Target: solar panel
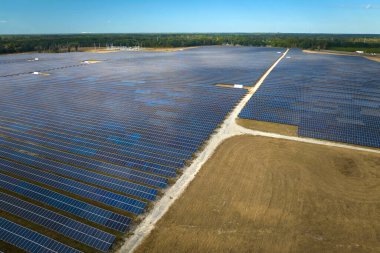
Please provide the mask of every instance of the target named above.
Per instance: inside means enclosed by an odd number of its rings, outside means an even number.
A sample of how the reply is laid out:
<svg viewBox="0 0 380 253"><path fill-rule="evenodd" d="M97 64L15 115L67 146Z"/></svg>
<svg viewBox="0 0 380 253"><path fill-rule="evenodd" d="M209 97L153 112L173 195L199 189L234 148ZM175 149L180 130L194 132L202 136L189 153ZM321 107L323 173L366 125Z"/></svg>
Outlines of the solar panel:
<svg viewBox="0 0 380 253"><path fill-rule="evenodd" d="M80 167L86 168L103 173L116 176L125 179L148 185L155 187L163 188L167 186L167 179L162 177L157 176L141 172L124 167L91 159L81 156L73 154L65 153L50 149L39 146L34 144L18 141L14 139L7 139L0 136L0 144L5 146L15 148L40 155L63 163L70 164Z"/></svg>
<svg viewBox="0 0 380 253"><path fill-rule="evenodd" d="M20 153L10 149L0 147L0 156L20 162L29 165L41 168L47 171L82 181L97 185L117 191L139 197L143 199L151 200L155 199L158 192L156 189L149 188L145 186L140 185L121 180L107 176L88 171L72 166L41 158L22 153Z"/></svg>
<svg viewBox="0 0 380 253"><path fill-rule="evenodd" d="M7 190L50 206L72 214L76 216L114 230L122 232L126 232L131 221L131 218L106 210L87 203L44 188L0 173L0 187Z"/></svg>
<svg viewBox="0 0 380 253"><path fill-rule="evenodd" d="M207 47L194 50L163 54L140 52L123 52L115 54L92 54L84 53L62 54L32 54L20 56L0 56L0 148L0 185L7 192L26 197L34 203L41 203L84 219L117 231L125 232L133 219L119 214L129 212L131 217L143 213L148 203L155 200L159 192L177 177L215 130L246 93L246 89L230 89L214 85L220 83L237 83L251 86L279 57L275 48L231 47ZM97 64L82 64L82 61L95 57L104 62ZM32 75L33 72L48 72L49 75ZM39 61L26 61L27 58L39 58ZM104 210L89 203L102 206Z"/></svg>
<svg viewBox="0 0 380 253"><path fill-rule="evenodd" d="M83 183L48 173L12 162L0 159L0 171L2 171L18 175L36 182L44 184L60 190L98 202L130 212L134 214L141 214L144 210L146 203L141 201L108 191L88 185L84 184Z"/></svg>
<svg viewBox="0 0 380 253"><path fill-rule="evenodd" d="M82 252L75 249L34 231L19 225L4 218L0 217L0 240L4 241L28 252L53 253L51 252L70 253L77 253Z"/></svg>
<svg viewBox="0 0 380 253"><path fill-rule="evenodd" d="M3 193L0 193L0 210L13 214L31 222L38 224L56 232L85 244L91 247L104 252L108 251L115 239L115 236L92 227L69 218L19 199Z"/></svg>
<svg viewBox="0 0 380 253"><path fill-rule="evenodd" d="M353 144L380 148L380 116L379 112L380 104L380 79L378 63L360 57L308 54L303 53L299 50L294 49L290 50L291 58L282 60L265 81L258 91L253 96L239 115L240 118L294 125L298 126L298 135L308 137L348 143Z"/></svg>

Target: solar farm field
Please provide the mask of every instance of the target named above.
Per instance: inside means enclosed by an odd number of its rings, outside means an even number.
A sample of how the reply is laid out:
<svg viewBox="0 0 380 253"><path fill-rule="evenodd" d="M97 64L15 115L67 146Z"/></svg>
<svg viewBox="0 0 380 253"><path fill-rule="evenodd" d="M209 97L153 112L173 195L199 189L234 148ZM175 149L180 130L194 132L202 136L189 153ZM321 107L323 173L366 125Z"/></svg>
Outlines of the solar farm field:
<svg viewBox="0 0 380 253"><path fill-rule="evenodd" d="M307 54L297 49L292 49L286 58L278 65L260 88L254 95L240 114L240 118L298 126L298 136L327 140L371 147L380 148L380 66L378 62L359 57L313 54Z"/></svg>
<svg viewBox="0 0 380 253"><path fill-rule="evenodd" d="M83 53L57 54L28 54L0 56L0 220L1 224L0 249L10 252L21 250L32 252L107 252L113 250L160 196L162 191L177 179L196 154L248 90L219 87L214 84L241 84L251 87L279 57L278 48L226 47L205 47L169 53L147 52L125 52L105 54Z"/></svg>

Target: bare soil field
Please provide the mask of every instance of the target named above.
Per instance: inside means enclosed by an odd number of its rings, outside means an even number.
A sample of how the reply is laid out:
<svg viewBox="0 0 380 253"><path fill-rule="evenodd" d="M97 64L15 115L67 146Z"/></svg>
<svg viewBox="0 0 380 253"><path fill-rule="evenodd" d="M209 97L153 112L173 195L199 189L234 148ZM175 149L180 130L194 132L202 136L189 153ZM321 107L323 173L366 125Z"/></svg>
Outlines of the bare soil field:
<svg viewBox="0 0 380 253"><path fill-rule="evenodd" d="M380 252L380 155L337 148L254 136L239 136L226 140L201 170L184 194L174 204L167 213L158 223L154 230L137 250L137 252L268 252L272 253L301 252Z"/></svg>
<svg viewBox="0 0 380 253"><path fill-rule="evenodd" d="M351 52L338 51L322 50L318 51L314 50L303 50L304 53L319 54L333 55L350 56L357 56L361 57L363 55L358 55L357 53Z"/></svg>
<svg viewBox="0 0 380 253"><path fill-rule="evenodd" d="M219 87L230 88L235 88L234 85L235 84L216 84L215 86ZM248 90L252 88L252 87L247 86L243 86L242 90L243 89L244 89Z"/></svg>
<svg viewBox="0 0 380 253"><path fill-rule="evenodd" d="M380 57L364 57L366 58L373 61L380 62Z"/></svg>
<svg viewBox="0 0 380 253"><path fill-rule="evenodd" d="M80 51L83 52L98 53L107 53L120 52L120 50L111 50L104 48L100 48L96 49L92 48L81 48Z"/></svg>
<svg viewBox="0 0 380 253"><path fill-rule="evenodd" d="M265 132L269 132L274 133L290 136L298 136L298 127L296 126L281 124L274 123L270 122L259 121L247 119L243 119L237 118L236 123L241 126L252 130L256 130Z"/></svg>
<svg viewBox="0 0 380 253"><path fill-rule="evenodd" d="M181 47L177 48L143 48L139 51L148 52L174 52L186 50L197 48L198 47Z"/></svg>
<svg viewBox="0 0 380 253"><path fill-rule="evenodd" d="M142 48L138 51L143 52L174 52L186 50L195 48L197 47L181 47L177 48ZM90 48L81 48L82 53L83 52L100 53L108 53L119 52L123 52L123 50L120 50L116 49L112 50L105 48L96 48L98 49Z"/></svg>

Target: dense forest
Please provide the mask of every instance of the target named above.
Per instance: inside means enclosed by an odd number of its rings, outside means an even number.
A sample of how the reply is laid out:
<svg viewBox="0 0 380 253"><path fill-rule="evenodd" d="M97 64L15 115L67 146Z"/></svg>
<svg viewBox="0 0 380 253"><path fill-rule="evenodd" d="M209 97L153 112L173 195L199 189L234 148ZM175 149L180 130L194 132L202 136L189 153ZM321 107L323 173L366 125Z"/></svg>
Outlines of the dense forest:
<svg viewBox="0 0 380 253"><path fill-rule="evenodd" d="M283 47L293 47L305 49L354 51L359 50L369 53L380 53L380 35L340 35L318 34L282 34L277 34L81 34L49 35L0 35L0 54L27 52L33 51L42 52L64 52L79 51L83 48L94 47L104 47L108 45L134 47L132 46L149 47L184 47L210 45L227 45L260 46Z"/></svg>

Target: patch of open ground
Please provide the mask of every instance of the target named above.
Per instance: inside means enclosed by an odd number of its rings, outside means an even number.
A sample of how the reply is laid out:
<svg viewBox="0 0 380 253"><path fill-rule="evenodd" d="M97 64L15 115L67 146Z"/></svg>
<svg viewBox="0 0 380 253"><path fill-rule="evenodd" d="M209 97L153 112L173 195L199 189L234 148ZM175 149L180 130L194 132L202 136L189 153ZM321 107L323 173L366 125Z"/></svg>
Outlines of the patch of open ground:
<svg viewBox="0 0 380 253"><path fill-rule="evenodd" d="M290 136L298 136L298 128L299 127L290 125L274 123L270 122L258 121L254 120L237 118L236 123L241 126L252 130L256 130L266 132L275 133Z"/></svg>
<svg viewBox="0 0 380 253"><path fill-rule="evenodd" d="M373 61L380 62L380 57L364 57L366 58Z"/></svg>
<svg viewBox="0 0 380 253"><path fill-rule="evenodd" d="M350 56L363 56L356 53L352 52L338 51L322 50L303 50L304 53L319 54L333 55Z"/></svg>
<svg viewBox="0 0 380 253"><path fill-rule="evenodd" d="M95 60L85 60L80 63L89 64L94 64L102 62L103 61Z"/></svg>
<svg viewBox="0 0 380 253"><path fill-rule="evenodd" d="M81 48L80 51L81 52L98 53L107 53L120 52L120 50L112 50L105 48Z"/></svg>
<svg viewBox="0 0 380 253"><path fill-rule="evenodd" d="M146 52L175 52L180 51L197 48L198 47L180 47L176 48L141 48L137 51ZM118 49L96 48L98 49L91 48L82 48L81 50L82 52L101 53L123 52L125 51Z"/></svg>
<svg viewBox="0 0 380 253"><path fill-rule="evenodd" d="M196 48L198 47L180 47L176 48L143 48L139 51L148 52L174 52L187 50Z"/></svg>
<svg viewBox="0 0 380 253"><path fill-rule="evenodd" d="M215 86L227 88L241 88L239 87L235 87L235 84L216 84ZM248 89L253 88L251 87L242 85L242 87L241 85L242 89L250 90Z"/></svg>
<svg viewBox="0 0 380 253"><path fill-rule="evenodd" d="M32 74L37 75L48 76L51 74L44 72L33 72Z"/></svg>
<svg viewBox="0 0 380 253"><path fill-rule="evenodd" d="M296 252L380 252L380 155L325 146L262 137L246 136L229 138L220 146L212 157L204 166L186 191L174 204L139 248L136 252Z"/></svg>

